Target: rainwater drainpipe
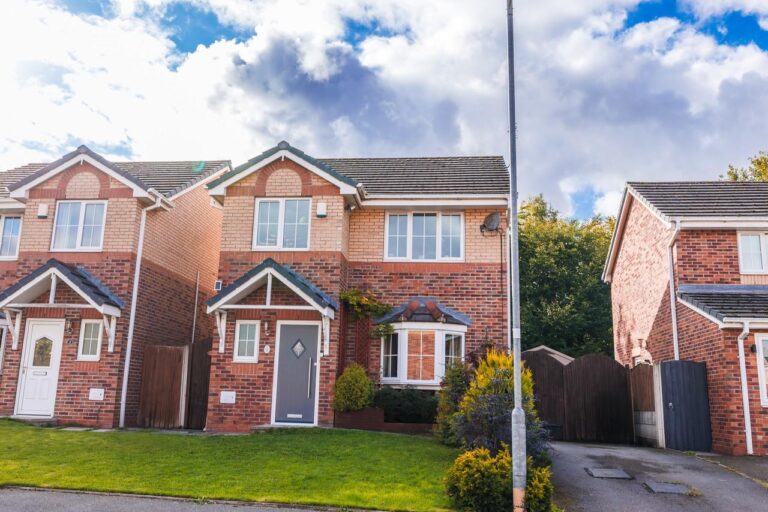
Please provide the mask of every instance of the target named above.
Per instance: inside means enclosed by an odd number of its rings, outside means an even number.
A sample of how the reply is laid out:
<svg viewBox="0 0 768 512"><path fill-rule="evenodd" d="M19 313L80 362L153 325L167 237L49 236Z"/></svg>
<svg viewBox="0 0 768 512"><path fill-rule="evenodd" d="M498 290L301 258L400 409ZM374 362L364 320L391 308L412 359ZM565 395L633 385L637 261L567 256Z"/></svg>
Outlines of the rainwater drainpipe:
<svg viewBox="0 0 768 512"><path fill-rule="evenodd" d="M747 455L753 455L751 420L749 402L746 368L744 342L750 331L750 325L748 321L743 322L743 330L737 339L739 360L744 418Z"/></svg>
<svg viewBox="0 0 768 512"><path fill-rule="evenodd" d="M142 209L140 220L139 235L137 245L136 263L132 289L130 314L126 345L126 351L122 383L120 407L119 420L119 427L124 429L129 375L131 360L132 348L136 314L137 298L139 287L139 280L141 268L145 230L147 212L164 206L167 201L163 196L157 193L154 204Z"/></svg>
<svg viewBox="0 0 768 512"><path fill-rule="evenodd" d="M675 279L674 270L674 245L679 235L681 228L680 221L673 220L674 232L672 237L668 245L668 262L669 284L669 292L671 312L671 317L673 341L674 359L680 360L679 351L678 329L676 307Z"/></svg>

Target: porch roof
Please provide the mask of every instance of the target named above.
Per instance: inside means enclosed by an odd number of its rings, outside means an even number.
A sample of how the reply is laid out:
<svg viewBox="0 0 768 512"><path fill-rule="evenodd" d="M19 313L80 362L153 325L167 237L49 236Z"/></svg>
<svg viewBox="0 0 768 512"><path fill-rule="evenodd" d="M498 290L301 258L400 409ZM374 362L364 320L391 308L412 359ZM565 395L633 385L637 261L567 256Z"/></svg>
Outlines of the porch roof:
<svg viewBox="0 0 768 512"><path fill-rule="evenodd" d="M243 296L253 289L261 285L259 276L271 271L275 273L286 282L292 285L317 305L323 308L330 308L338 312L339 308L339 303L327 294L316 285L289 266L280 264L271 258L267 258L261 263L254 267L232 283L224 288L217 294L206 302L210 310L230 300Z"/></svg>
<svg viewBox="0 0 768 512"><path fill-rule="evenodd" d="M63 279L73 289L99 308L110 307L122 310L125 306L124 302L105 285L83 267L64 263L53 258L19 280L0 294L0 306L6 306L15 299L19 299L23 296L32 300L50 288L50 280L44 278L51 273L55 273Z"/></svg>
<svg viewBox="0 0 768 512"><path fill-rule="evenodd" d="M472 322L469 316L454 310L440 303L434 297L412 297L409 301L396 307L385 315L375 320L376 324L404 322L430 322L469 326Z"/></svg>
<svg viewBox="0 0 768 512"><path fill-rule="evenodd" d="M768 286L762 285L687 285L683 284L678 287L678 296L680 300L702 311L721 322L726 322L730 320L768 320Z"/></svg>

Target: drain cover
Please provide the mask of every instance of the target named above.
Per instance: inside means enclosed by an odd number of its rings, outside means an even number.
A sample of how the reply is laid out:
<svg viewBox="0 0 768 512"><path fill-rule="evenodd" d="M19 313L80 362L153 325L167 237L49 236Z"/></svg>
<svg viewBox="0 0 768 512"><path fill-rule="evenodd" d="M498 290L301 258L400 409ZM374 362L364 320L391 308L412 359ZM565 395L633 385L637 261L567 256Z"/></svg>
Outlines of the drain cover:
<svg viewBox="0 0 768 512"><path fill-rule="evenodd" d="M585 471L591 476L595 478L616 479L632 479L632 477L623 470L614 468L585 468Z"/></svg>
<svg viewBox="0 0 768 512"><path fill-rule="evenodd" d="M650 492L657 493L682 494L689 494L689 489L686 485L673 483L659 482L650 481L645 483L645 485Z"/></svg>

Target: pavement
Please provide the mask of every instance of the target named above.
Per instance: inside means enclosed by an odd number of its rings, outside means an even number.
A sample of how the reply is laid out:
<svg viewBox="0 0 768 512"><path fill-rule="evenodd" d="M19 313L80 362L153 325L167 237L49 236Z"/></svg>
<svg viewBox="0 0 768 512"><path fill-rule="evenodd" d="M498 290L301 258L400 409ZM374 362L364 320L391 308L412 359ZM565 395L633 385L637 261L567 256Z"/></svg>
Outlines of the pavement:
<svg viewBox="0 0 768 512"><path fill-rule="evenodd" d="M338 509L252 504L239 502L205 501L117 494L85 493L80 492L21 488L0 488L0 512L149 512L299 512L336 510Z"/></svg>
<svg viewBox="0 0 768 512"><path fill-rule="evenodd" d="M690 455L670 450L624 446L555 442L553 446L553 479L556 503L567 512L592 512L705 511L768 510L768 489L756 479L749 478L714 462L720 456L704 455ZM631 480L603 479L594 478L587 473L586 468L610 468L621 469L631 476ZM688 487L687 494L653 494L644 484L651 482L682 484ZM765 471L768 459L753 458L747 463Z"/></svg>

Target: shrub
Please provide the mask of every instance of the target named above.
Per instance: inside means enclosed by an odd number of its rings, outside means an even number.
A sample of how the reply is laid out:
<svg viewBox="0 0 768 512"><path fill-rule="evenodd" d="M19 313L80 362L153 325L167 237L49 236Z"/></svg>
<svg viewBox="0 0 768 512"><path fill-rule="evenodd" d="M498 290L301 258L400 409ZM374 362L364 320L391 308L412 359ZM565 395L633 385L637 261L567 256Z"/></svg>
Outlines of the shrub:
<svg viewBox="0 0 768 512"><path fill-rule="evenodd" d="M441 388L438 394L437 414L435 430L435 433L440 442L452 446L458 445L459 441L456 437L452 428L453 417L459 409L459 405L469 385L470 379L470 370L468 366L462 363L456 363L447 367L443 378L441 382Z"/></svg>
<svg viewBox="0 0 768 512"><path fill-rule="evenodd" d="M485 512L507 511L512 508L511 456L508 448L505 444L494 457L487 448L479 448L465 452L458 457L448 471L445 483L447 493L455 506L462 510ZM538 467L533 464L533 460L530 456L527 460L527 477L525 499L525 511L530 512L555 512L559 510L551 501L554 489L551 480L551 471L549 466Z"/></svg>
<svg viewBox="0 0 768 512"><path fill-rule="evenodd" d="M497 453L503 445L511 446L511 411L514 406L513 358L507 354L492 349L479 364L475 372L474 379L470 384L459 406L459 411L454 415L452 425L453 432L466 448L471 449L482 447L488 449L493 454ZM522 375L522 384L523 406L526 417L526 437L527 453L533 457L535 465L544 465L548 463L547 445L548 436L536 413L533 397L533 380L529 370L524 369Z"/></svg>
<svg viewBox="0 0 768 512"><path fill-rule="evenodd" d="M400 389L388 387L383 387L376 392L374 399L374 405L383 409L386 422L409 423L434 423L437 410L437 398L433 393L408 387Z"/></svg>
<svg viewBox="0 0 768 512"><path fill-rule="evenodd" d="M334 385L334 393L333 408L339 412L355 411L363 409L371 405L373 393L373 384L363 368L359 365L353 363L345 369L341 376L337 379Z"/></svg>
<svg viewBox="0 0 768 512"><path fill-rule="evenodd" d="M458 509L487 512L506 511L511 510L512 498L511 459L509 451L506 447L493 456L487 448L478 448L460 455L449 469L446 480L446 486L447 494Z"/></svg>

